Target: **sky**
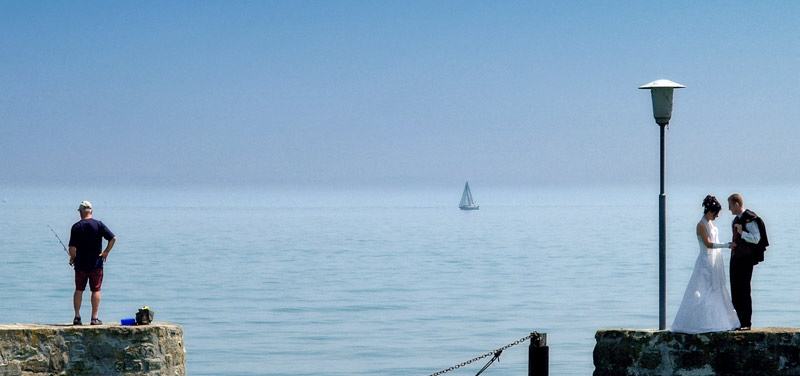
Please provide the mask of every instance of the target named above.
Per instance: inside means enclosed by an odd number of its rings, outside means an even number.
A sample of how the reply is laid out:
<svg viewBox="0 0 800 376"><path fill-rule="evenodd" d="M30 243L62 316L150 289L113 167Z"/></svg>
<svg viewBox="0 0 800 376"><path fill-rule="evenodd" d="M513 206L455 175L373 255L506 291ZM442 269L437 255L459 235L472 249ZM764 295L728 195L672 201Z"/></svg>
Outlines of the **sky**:
<svg viewBox="0 0 800 376"><path fill-rule="evenodd" d="M337 185L461 185L466 180L487 186L582 186L596 184L658 184L659 130L653 119L649 93L637 87L663 77L687 86L676 91L673 117L667 135L667 178L669 183L716 182L725 186L744 179L772 184L800 183L797 117L800 88L800 1L692 1L653 2L511 1L82 1L0 1L0 184L23 186L82 185L318 186Z"/></svg>

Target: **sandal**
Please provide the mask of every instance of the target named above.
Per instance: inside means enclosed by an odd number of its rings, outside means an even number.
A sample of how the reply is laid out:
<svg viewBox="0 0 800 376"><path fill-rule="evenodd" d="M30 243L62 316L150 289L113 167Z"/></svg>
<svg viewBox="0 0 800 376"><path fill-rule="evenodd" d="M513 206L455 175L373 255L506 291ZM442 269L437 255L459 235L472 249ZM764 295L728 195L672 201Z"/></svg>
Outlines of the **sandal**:
<svg viewBox="0 0 800 376"><path fill-rule="evenodd" d="M90 324L93 325L101 325L104 323L97 318L92 318Z"/></svg>
<svg viewBox="0 0 800 376"><path fill-rule="evenodd" d="M81 318L82 317L74 317L73 323L71 324L76 325L82 325Z"/></svg>

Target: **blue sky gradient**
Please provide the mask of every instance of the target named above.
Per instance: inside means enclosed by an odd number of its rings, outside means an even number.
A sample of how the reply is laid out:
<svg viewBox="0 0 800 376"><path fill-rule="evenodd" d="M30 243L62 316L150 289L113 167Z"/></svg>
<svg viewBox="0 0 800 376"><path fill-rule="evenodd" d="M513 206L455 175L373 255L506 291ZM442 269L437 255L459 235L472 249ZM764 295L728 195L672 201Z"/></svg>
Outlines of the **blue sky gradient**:
<svg viewBox="0 0 800 376"><path fill-rule="evenodd" d="M318 1L252 2L41 2L1 1L0 10L0 174L9 185L244 185L248 186L389 185L460 185L465 180L496 186L617 184L658 183L658 129L652 118L649 94L636 87L663 77L688 86L676 92L673 120L668 136L668 178L670 182L716 182L728 186L744 178L774 184L799 182L797 136L800 42L796 21L800 2L748 2L514 2L431 1L417 2Z"/></svg>

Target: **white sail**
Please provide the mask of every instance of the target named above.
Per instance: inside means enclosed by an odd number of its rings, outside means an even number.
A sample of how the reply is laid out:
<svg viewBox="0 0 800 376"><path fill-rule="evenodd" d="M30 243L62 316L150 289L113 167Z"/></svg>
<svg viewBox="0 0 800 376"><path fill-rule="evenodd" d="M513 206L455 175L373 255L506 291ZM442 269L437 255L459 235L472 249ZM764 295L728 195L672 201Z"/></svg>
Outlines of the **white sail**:
<svg viewBox="0 0 800 376"><path fill-rule="evenodd" d="M470 190L468 182L466 182L459 206L460 209L465 210L475 210L479 208L475 203L472 197L471 190Z"/></svg>
<svg viewBox="0 0 800 376"><path fill-rule="evenodd" d="M462 207L466 206L471 203L471 193L467 182L466 184L463 191L459 206Z"/></svg>

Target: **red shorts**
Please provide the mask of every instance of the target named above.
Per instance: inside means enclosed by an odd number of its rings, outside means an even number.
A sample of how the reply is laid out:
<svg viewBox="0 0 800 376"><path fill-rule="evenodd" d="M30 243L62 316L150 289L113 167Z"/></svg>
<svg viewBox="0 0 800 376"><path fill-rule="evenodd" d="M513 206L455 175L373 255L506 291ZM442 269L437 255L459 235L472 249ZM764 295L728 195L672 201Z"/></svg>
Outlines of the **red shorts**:
<svg viewBox="0 0 800 376"><path fill-rule="evenodd" d="M76 270L75 273L75 285L77 291L84 291L88 280L90 288L91 292L96 292L100 291L103 279L103 268L99 268L90 271Z"/></svg>

